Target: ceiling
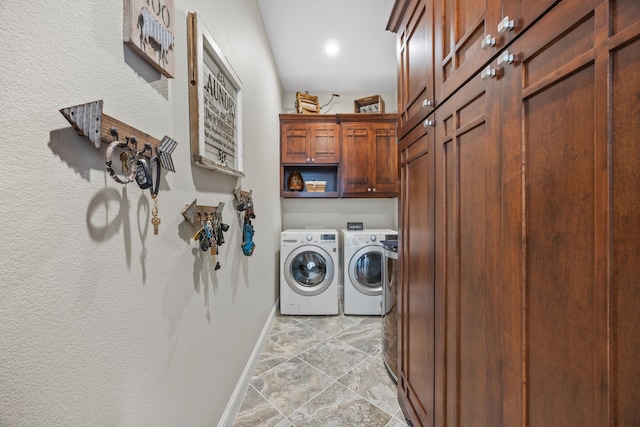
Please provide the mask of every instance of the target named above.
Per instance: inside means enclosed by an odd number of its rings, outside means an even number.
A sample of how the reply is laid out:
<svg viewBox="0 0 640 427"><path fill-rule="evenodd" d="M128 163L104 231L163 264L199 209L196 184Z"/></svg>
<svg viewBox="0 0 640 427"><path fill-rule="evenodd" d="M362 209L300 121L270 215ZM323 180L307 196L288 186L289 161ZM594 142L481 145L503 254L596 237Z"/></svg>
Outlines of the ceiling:
<svg viewBox="0 0 640 427"><path fill-rule="evenodd" d="M385 30L395 0L257 0L278 71L284 92L334 93L365 92L373 94L395 91L397 82L395 34ZM339 51L334 57L325 53L325 46L330 40L338 44Z"/></svg>

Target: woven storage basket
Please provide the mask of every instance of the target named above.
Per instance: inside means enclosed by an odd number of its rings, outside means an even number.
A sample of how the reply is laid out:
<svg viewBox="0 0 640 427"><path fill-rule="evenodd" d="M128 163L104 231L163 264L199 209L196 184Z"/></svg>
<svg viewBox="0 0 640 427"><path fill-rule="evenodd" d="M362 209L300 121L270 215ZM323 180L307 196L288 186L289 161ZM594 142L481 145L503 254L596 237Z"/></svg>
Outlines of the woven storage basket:
<svg viewBox="0 0 640 427"><path fill-rule="evenodd" d="M325 192L326 190L326 181L306 181L305 184L307 192Z"/></svg>

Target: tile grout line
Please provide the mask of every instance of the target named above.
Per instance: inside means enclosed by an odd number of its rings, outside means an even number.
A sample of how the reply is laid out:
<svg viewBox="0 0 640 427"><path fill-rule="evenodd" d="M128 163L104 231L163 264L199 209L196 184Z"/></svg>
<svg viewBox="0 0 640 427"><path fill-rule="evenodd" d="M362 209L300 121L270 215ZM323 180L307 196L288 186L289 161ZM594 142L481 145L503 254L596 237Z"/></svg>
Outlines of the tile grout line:
<svg viewBox="0 0 640 427"><path fill-rule="evenodd" d="M366 363L373 365L382 361L382 349L378 346L374 347L362 341L356 341L372 351L363 350L344 340L336 337L341 334L349 334L350 330L356 327L363 327L363 331L377 334L377 330L372 325L378 321L365 317L357 317L351 318L342 316L349 322L339 321L335 329L330 329L334 326L329 322L323 326L322 322L316 322L317 317L301 318L277 315L267 340L279 350L274 354L277 358L284 357L285 359L256 376L253 376L245 395L251 389L277 413L282 418L277 425L288 423L295 426L290 417L309 405L315 399L327 391L330 387L337 386L343 388L368 404L391 417L386 425L390 426L395 421L404 422L396 417L398 410L390 412L371 400L361 393L340 382L344 378L349 375L362 376L353 372ZM272 403L269 399L253 386L253 382L289 360L296 358L321 376L330 379L329 384L297 407L287 416ZM306 353L330 341L362 354L366 356L346 371L335 378L302 357ZM304 335L304 328L308 328L315 333L320 334L321 341L308 343L309 345L295 351L279 342L276 341L278 335L282 334L283 339L287 338L286 332L292 328L297 328L300 326L305 327L296 333ZM327 333L328 328L336 333ZM294 342L296 338L289 336ZM385 403L381 399L379 403ZM278 321L288 319L282 322Z"/></svg>

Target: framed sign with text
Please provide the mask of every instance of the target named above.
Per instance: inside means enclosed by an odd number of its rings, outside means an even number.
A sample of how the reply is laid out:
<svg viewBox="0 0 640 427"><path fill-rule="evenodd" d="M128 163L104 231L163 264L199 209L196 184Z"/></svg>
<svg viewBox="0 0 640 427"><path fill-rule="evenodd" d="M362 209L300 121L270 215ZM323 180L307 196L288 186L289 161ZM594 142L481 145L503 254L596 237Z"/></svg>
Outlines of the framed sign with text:
<svg viewBox="0 0 640 427"><path fill-rule="evenodd" d="M174 34L175 34L174 15L175 9L173 0L124 0L124 17L123 21L124 31L124 42L135 52L155 69L168 78L173 78L175 73Z"/></svg>
<svg viewBox="0 0 640 427"><path fill-rule="evenodd" d="M242 103L242 83L217 44L196 13L189 13L187 18L188 40L190 130L192 163L196 165L236 176L243 176Z"/></svg>

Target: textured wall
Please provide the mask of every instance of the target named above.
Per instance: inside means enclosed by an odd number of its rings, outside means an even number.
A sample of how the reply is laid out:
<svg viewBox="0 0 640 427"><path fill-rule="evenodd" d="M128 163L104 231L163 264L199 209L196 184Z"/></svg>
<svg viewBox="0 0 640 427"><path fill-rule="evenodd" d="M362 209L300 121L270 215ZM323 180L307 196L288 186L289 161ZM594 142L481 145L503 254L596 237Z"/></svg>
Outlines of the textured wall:
<svg viewBox="0 0 640 427"><path fill-rule="evenodd" d="M176 1L176 79L163 78L123 44L123 1L42 0L35 2L8 0L0 2L0 134L2 138L0 161L0 370L0 426L62 425L91 426L211 426L216 424L221 417L277 297L277 254L281 221L278 166L278 118L283 99L255 0ZM243 82L245 91L244 130L246 178L240 180L190 165L186 39L186 14L197 10ZM156 237L149 223L152 200L133 183L125 187L114 182L104 170L104 153L73 131L58 109L103 98L104 112L156 137L168 135L180 143L173 155L177 173L164 172L158 200L161 223ZM197 249L192 239L194 231L179 212L196 197L201 205L225 202L224 221L232 225L220 254L221 269L214 272L210 257ZM253 190L256 209L256 250L252 258L241 255L241 230L232 210L232 190L238 186Z"/></svg>

